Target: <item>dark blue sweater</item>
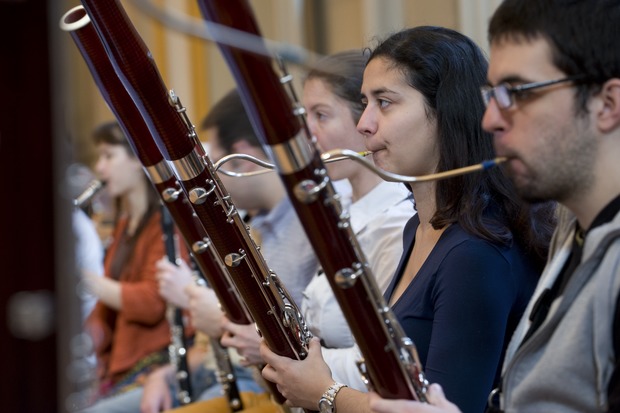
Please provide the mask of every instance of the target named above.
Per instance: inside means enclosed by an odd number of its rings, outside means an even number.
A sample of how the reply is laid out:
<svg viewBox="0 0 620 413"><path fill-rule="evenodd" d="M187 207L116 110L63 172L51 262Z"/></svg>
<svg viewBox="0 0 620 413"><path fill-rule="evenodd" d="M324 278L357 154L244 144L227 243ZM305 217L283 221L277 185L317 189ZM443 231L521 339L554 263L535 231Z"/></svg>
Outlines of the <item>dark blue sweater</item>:
<svg viewBox="0 0 620 413"><path fill-rule="evenodd" d="M457 222L446 229L413 280L392 308L406 333L415 343L425 372L429 381L441 384L449 400L453 402L465 413L480 413L484 411L487 397L499 377L504 351L537 283L539 271L515 243L510 247L502 247L465 232ZM419 221L417 214L406 225L404 235L404 253L394 279L384 294L388 302L402 275L412 250Z"/></svg>

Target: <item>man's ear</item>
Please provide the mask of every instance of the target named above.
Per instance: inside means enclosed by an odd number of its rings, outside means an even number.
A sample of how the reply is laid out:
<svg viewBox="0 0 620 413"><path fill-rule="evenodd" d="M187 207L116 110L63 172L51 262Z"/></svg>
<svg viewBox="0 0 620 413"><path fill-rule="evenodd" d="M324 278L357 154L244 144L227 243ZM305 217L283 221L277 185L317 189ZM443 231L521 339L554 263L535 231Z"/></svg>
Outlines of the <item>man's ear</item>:
<svg viewBox="0 0 620 413"><path fill-rule="evenodd" d="M620 78L612 78L603 84L602 88L598 96L602 102L602 107L599 111L597 118L599 130L604 133L608 133L620 127Z"/></svg>

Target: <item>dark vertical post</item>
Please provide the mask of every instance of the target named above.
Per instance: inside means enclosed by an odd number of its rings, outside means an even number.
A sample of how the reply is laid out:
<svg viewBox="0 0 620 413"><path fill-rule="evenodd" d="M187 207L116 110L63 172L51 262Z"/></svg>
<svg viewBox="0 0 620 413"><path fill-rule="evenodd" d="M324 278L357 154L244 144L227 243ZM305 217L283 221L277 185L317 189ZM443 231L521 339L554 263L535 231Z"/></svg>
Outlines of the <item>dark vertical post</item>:
<svg viewBox="0 0 620 413"><path fill-rule="evenodd" d="M2 87L0 102L0 178L2 193L0 200L0 361L2 411L19 413L68 412L67 399L75 390L66 368L72 360L70 343L78 333L81 317L75 289L76 275L72 264L71 205L63 194L63 166L59 156L63 147L58 135L61 106L60 85L54 84L59 62L55 45L58 19L57 9L63 3L56 0L0 0L0 80Z"/></svg>

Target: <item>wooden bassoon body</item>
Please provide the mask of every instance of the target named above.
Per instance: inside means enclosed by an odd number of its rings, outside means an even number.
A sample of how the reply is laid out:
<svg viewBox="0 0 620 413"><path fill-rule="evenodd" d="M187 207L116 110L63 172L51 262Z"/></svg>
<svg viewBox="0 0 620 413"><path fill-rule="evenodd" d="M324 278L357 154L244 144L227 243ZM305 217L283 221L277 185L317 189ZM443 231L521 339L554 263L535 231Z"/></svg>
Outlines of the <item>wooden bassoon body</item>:
<svg viewBox="0 0 620 413"><path fill-rule="evenodd" d="M98 34L114 72L133 103L148 132L132 133L133 143L150 176L155 177L156 186L165 182L169 185L160 191L163 197L190 208L199 225L195 225L204 237L191 237L188 243L194 253L209 251L224 268L257 328L271 349L282 356L299 359L307 356L307 346L311 336L298 308L274 272L270 270L226 190L217 176L211 161L198 140L194 129L175 93L167 90L148 49L136 31L118 0L106 1L82 0L83 4ZM280 404L284 399L274 386L270 389ZM196 232L196 228L186 229L180 228L181 232ZM232 316L232 322L248 321ZM180 227L176 215L172 214L176 224ZM229 310L222 305L227 314Z"/></svg>
<svg viewBox="0 0 620 413"><path fill-rule="evenodd" d="M350 327L364 358L362 369L369 385L383 397L425 400L427 382L422 371L413 342L406 336L376 285L365 258L350 227L348 216L342 208L317 149L309 134L298 105L291 101L273 67L274 62L266 48L252 52L233 48L222 42L217 42L237 83L247 111L266 150L271 156ZM259 29L247 0L197 0L207 24L214 23L261 37Z"/></svg>
<svg viewBox="0 0 620 413"><path fill-rule="evenodd" d="M85 61L104 99L118 120L134 152L145 168L146 172L161 198L165 207L162 213L162 226L165 236L166 251L169 258L173 263L178 253L173 238L172 221L175 222L186 243L192 250L193 261L198 267L199 273L213 289L223 310L230 319L239 324L250 324L252 320L220 259L208 245L208 238L205 230L197 219L171 168L164 160L154 142L133 138L151 135L139 112L117 76L107 56L102 43L83 7L79 6L67 12L61 21L61 27L69 32ZM187 363L187 345L185 338L182 311L177 308L170 308L169 321L171 325L171 339L170 358L176 369L176 376L179 386L177 398L182 405L191 403L191 388L190 373ZM215 340L210 341L216 356L218 380L233 412L243 408L233 366L228 355L228 351Z"/></svg>

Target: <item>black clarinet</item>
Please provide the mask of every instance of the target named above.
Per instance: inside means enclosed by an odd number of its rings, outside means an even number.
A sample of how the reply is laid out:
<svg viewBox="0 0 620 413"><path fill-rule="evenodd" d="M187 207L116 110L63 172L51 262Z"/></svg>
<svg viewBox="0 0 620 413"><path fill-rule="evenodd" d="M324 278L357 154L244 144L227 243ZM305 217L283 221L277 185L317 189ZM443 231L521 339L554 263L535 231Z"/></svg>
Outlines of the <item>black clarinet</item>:
<svg viewBox="0 0 620 413"><path fill-rule="evenodd" d="M210 338L211 349L213 350L216 364L216 377L228 402L228 404L232 412L237 412L244 409L239 389L237 385L236 378L232 362L227 348L221 345L218 339Z"/></svg>
<svg viewBox="0 0 620 413"><path fill-rule="evenodd" d="M170 326L171 336L171 341L168 347L170 362L176 369L175 377L179 387L176 393L176 398L181 405L185 405L191 403L192 388L189 369L187 361L187 351L188 349L183 317L183 312L181 308L168 304L167 311L167 315ZM177 241L172 218L167 209L163 207L161 209L161 223L167 258L172 263L176 264L179 258L178 254Z"/></svg>

